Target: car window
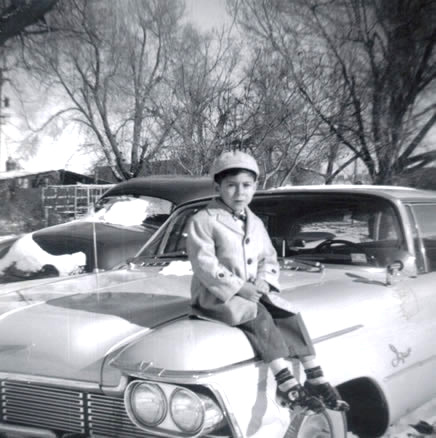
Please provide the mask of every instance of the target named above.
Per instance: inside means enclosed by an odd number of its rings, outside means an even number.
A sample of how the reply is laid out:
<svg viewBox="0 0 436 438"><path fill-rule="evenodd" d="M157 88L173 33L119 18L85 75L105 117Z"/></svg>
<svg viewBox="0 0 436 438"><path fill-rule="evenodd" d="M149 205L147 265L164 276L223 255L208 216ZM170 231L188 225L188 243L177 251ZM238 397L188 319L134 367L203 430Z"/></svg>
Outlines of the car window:
<svg viewBox="0 0 436 438"><path fill-rule="evenodd" d="M427 269L430 271L436 271L436 227L435 223L436 211L436 204L420 204L412 206L413 213L419 230L419 241L418 245L422 245L424 252L424 256L426 260Z"/></svg>
<svg viewBox="0 0 436 438"><path fill-rule="evenodd" d="M395 208L386 200L371 196L362 197L339 195L291 195L256 197L250 207L263 221L279 256L299 258L327 263L383 266L407 256L407 250L405 240ZM186 227L189 217L205 205L196 204L175 214L144 249L141 256L170 256L178 253L181 255L186 252Z"/></svg>
<svg viewBox="0 0 436 438"><path fill-rule="evenodd" d="M386 201L378 198L325 196L311 196L292 196L280 200L263 201L253 205L253 210L261 214L269 214L268 227L271 238L279 256L300 258L328 263L374 265L385 265L405 256L406 252L405 242L398 218L393 207Z"/></svg>
<svg viewBox="0 0 436 438"><path fill-rule="evenodd" d="M144 196L122 195L124 196L112 196L102 197L96 204L93 210L89 213L85 219L95 221L108 223L116 225L152 228L156 229L168 218L174 204L167 200L154 197Z"/></svg>
<svg viewBox="0 0 436 438"><path fill-rule="evenodd" d="M172 226L168 234L165 246L163 252L165 254L178 253L182 253L186 252L187 225L189 220L199 209L191 208L193 209L188 209L178 216L176 220L172 222Z"/></svg>
<svg viewBox="0 0 436 438"><path fill-rule="evenodd" d="M201 206L197 205L186 208L183 208L175 212L171 219L165 226L160 228L159 230L140 252L139 257L154 257L161 256L182 255L186 254L186 227L191 216L196 213L199 209L204 207L205 203Z"/></svg>

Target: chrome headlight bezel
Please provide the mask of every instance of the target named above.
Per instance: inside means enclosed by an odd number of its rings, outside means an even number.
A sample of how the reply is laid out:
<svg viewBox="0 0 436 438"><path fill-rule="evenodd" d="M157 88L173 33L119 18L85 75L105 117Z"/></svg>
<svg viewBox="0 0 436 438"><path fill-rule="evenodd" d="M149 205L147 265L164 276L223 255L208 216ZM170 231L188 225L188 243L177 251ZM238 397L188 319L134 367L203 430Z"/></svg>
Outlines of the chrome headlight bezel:
<svg viewBox="0 0 436 438"><path fill-rule="evenodd" d="M128 384L124 396L125 405L128 416L133 423L142 430L157 436L168 437L168 436L181 437L197 437L225 424L227 416L220 403L216 400L214 395L210 396L205 394L203 390L198 391L187 386L148 380L134 380ZM136 388L142 385L159 389L165 400L166 406L165 414L157 421L152 426L151 422L144 422L138 414L133 404L134 399L132 397ZM195 430L186 428L175 419L171 410L171 402L182 390L196 403L197 408L201 409L201 420L196 426ZM194 414L195 409L191 410L187 409L186 413Z"/></svg>

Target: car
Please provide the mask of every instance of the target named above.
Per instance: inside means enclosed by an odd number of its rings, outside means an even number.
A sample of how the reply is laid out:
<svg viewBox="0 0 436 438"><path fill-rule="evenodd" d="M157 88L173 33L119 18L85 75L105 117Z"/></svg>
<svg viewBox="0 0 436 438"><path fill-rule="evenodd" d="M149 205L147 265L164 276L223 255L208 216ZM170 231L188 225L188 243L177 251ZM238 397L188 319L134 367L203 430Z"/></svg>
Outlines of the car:
<svg viewBox="0 0 436 438"><path fill-rule="evenodd" d="M251 207L265 223L279 255L281 292L278 296L289 309L302 315L327 378L350 405L349 413L327 410L316 414L304 409L283 407L276 398L276 384L269 368L257 357L241 329L192 315L190 304L191 267L186 255L186 225L190 217L209 202L210 198L191 200L179 206L137 254L109 271L55 279L48 278L4 285L0 297L0 374L1 396L0 433L5 436L94 437L346 438L348 431L361 438L381 437L392 422L436 396L436 357L433 344L436 333L436 295L433 290L436 278L436 192L397 187L356 185L295 187L256 192ZM289 359L296 378L305 379L298 362Z"/></svg>
<svg viewBox="0 0 436 438"><path fill-rule="evenodd" d="M28 280L38 278L72 275L95 270L107 270L129 257L134 255L165 220L177 205L195 197L211 195L213 191L212 181L209 177L169 176L155 176L134 178L112 186L98 199L90 213L83 218L65 223L48 227L22 236L11 237L0 242L0 283Z"/></svg>

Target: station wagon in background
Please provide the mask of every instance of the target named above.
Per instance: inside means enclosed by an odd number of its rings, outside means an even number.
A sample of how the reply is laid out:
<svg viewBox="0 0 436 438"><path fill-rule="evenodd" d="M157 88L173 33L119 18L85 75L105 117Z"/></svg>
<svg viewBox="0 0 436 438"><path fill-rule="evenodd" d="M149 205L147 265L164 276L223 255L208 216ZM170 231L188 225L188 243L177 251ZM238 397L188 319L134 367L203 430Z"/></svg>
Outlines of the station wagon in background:
<svg viewBox="0 0 436 438"><path fill-rule="evenodd" d="M294 312L301 312L313 341L326 375L351 407L347 414L327 410L319 415L299 409L292 412L278 404L274 379L267 366L258 359L242 331L215 321L198 319L190 313L189 290L192 272L185 251L187 221L209 201L205 198L181 204L141 250L139 254L110 271L66 278L46 279L2 285L0 297L0 374L1 396L0 432L5 436L78 437L153 437L346 438L348 430L361 438L381 437L392 422L436 396L436 355L434 350L436 302L436 192L404 188L360 185L296 187L257 192L250 207L263 219L280 257L282 296ZM303 378L303 371L291 361L296 376Z"/></svg>
<svg viewBox="0 0 436 438"><path fill-rule="evenodd" d="M211 178L174 175L162 176L137 177L117 184L107 190L98 200L89 214L80 219L65 223L48 227L22 236L16 236L0 243L0 284L37 278L64 276L97 270L107 270L134 255L169 216L172 210L178 205L192 199L213 194L213 184Z"/></svg>

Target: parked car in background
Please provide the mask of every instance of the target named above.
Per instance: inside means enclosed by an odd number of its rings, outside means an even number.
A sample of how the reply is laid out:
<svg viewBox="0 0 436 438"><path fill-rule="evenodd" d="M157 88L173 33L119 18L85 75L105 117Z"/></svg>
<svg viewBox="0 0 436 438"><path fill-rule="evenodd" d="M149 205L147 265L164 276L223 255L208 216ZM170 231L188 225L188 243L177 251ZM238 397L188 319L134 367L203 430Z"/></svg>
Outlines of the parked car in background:
<svg viewBox="0 0 436 438"><path fill-rule="evenodd" d="M204 177L176 176L152 176L133 179L117 184L106 191L99 199L90 213L81 219L49 227L21 236L17 236L0 242L0 283L45 277L71 275L96 270L106 270L135 254L166 219L174 208L179 204L196 197L213 194L213 187L211 179Z"/></svg>
<svg viewBox="0 0 436 438"><path fill-rule="evenodd" d="M381 437L391 422L436 396L436 359L433 344L436 333L436 295L433 290L436 279L436 192L403 188L363 186L298 187L256 193L251 208L262 218L280 255L282 298L292 310L303 315L325 373L351 407L348 414L327 410L321 414L283 408L276 399L276 385L268 367L256 356L242 330L219 322L194 318L190 311L189 291L192 272L186 256L186 224L191 216L206 205L209 199L194 200L179 206L136 256L110 271L60 279L43 279L4 285L0 297L0 381L1 391L0 432L8 436L153 437L346 438L348 429L361 438ZM297 363L291 363L299 380L305 377ZM249 235L242 237L249 246Z"/></svg>

